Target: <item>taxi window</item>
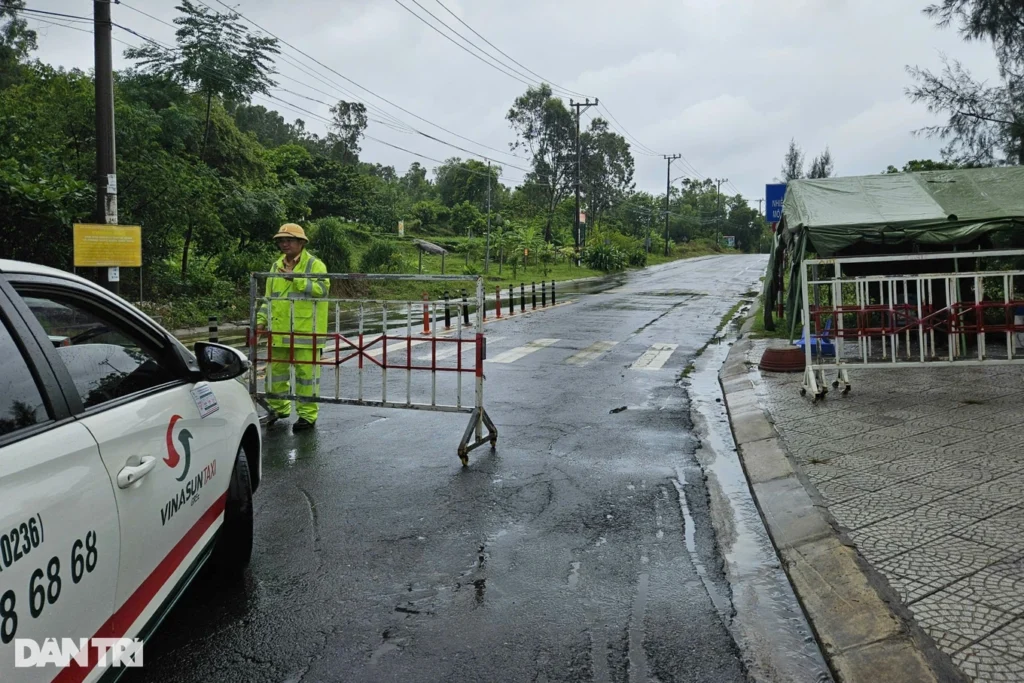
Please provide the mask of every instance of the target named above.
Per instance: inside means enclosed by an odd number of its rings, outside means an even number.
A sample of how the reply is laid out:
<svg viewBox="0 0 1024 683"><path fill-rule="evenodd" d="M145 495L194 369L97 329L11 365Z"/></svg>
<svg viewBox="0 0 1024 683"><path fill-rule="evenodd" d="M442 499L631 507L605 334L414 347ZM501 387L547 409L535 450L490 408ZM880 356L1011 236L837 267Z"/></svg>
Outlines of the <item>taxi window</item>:
<svg viewBox="0 0 1024 683"><path fill-rule="evenodd" d="M162 365L158 359L140 343L138 334L123 324L114 323L95 314L76 301L53 295L21 292L23 299L44 329L60 358L64 363L86 409L138 392L172 382L178 379L175 373Z"/></svg>
<svg viewBox="0 0 1024 683"><path fill-rule="evenodd" d="M42 397L25 359L4 322L0 319L0 358L4 359L0 366L0 437L4 436L46 421L50 419Z"/></svg>

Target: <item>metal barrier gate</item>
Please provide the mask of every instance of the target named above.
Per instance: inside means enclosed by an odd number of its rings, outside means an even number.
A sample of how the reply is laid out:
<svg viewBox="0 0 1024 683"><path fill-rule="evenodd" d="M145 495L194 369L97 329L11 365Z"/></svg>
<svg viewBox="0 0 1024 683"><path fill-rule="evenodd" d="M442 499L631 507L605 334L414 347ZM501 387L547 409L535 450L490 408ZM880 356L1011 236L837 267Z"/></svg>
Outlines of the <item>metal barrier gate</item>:
<svg viewBox="0 0 1024 683"><path fill-rule="evenodd" d="M827 394L825 371L838 372L832 386L848 393L851 388L848 375L849 368L881 368L1024 363L1024 299L1017 299L1017 291L1024 291L1024 270L959 270L961 261L1023 257L1024 250L914 254L897 256L811 259L802 262L803 343L806 360L805 376L800 395L810 392L816 401ZM953 272L850 276L843 272L844 265L939 261L953 261ZM830 276L817 274L820 267L834 269Z"/></svg>
<svg viewBox="0 0 1024 683"><path fill-rule="evenodd" d="M471 414L470 421L458 446L459 459L467 466L469 452L489 442L493 449L499 433L484 407L484 360L487 354L484 327L484 290L483 277L351 274L254 273L250 282L250 330L249 357L250 361L249 388L251 396L266 407L268 399ZM345 298L331 294L344 281L396 282L411 281L475 284L474 296L452 299L411 301ZM312 296L312 283L302 292L291 292L284 296L267 296L266 282L271 278L290 280L301 278L319 281L325 296ZM288 392L269 392L274 370L287 372ZM452 376L454 401L439 400L438 382ZM473 398L464 401L463 375L474 377ZM309 310L308 332L294 329L298 304L300 322ZM413 351L429 344L429 355L413 358ZM404 400L389 399L389 390L402 392L404 379ZM265 329L258 329L257 318L261 310L266 318ZM368 396L379 380L379 400ZM464 363L463 354L472 350L473 364ZM429 373L428 385L413 377ZM283 309L287 310L288 321L279 320ZM302 392L296 390L300 384L312 388ZM471 309L476 321L470 325ZM323 390L333 387L333 396ZM261 370L267 373L261 384ZM312 372L299 370L311 366Z"/></svg>

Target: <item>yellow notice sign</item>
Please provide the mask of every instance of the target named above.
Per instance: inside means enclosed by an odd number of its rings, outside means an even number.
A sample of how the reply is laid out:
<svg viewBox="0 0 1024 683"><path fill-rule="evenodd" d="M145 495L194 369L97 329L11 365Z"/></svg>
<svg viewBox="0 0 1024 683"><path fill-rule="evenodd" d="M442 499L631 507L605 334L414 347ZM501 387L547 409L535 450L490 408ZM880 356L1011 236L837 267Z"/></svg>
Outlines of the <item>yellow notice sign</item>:
<svg viewBox="0 0 1024 683"><path fill-rule="evenodd" d="M79 267L109 267L113 266L134 267L142 267L141 245L141 226L123 226L96 224L74 224L74 266Z"/></svg>

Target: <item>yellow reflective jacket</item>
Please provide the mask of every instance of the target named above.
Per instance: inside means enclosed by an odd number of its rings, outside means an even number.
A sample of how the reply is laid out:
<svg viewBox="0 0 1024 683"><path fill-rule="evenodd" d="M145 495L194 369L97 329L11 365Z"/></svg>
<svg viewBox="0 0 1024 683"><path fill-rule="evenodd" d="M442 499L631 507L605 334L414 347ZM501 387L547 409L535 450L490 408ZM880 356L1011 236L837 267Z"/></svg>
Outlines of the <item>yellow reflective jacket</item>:
<svg viewBox="0 0 1024 683"><path fill-rule="evenodd" d="M327 334L329 309L327 301L314 301L328 296L330 287L329 279L307 276L324 274L328 272L324 263L304 248L293 271L297 275L307 275L292 279L269 277L266 283L265 297L257 311L257 323L265 326L273 334L273 346L291 346L290 332L294 332L294 344L297 349L313 347L314 341L309 333L317 332L316 347L323 347L327 341L322 335ZM284 272L284 255L273 264L271 272Z"/></svg>

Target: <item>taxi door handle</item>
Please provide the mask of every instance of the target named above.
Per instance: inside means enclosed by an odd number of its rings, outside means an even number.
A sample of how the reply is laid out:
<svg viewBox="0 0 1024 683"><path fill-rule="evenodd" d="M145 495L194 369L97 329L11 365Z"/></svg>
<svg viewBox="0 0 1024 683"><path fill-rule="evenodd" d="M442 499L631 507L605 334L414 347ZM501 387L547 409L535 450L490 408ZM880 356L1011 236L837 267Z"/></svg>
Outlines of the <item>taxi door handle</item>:
<svg viewBox="0 0 1024 683"><path fill-rule="evenodd" d="M124 467L118 472L117 479L117 484L119 488L124 489L128 488L154 469L157 461L155 457L147 456L140 458L134 456L128 459L129 464Z"/></svg>

